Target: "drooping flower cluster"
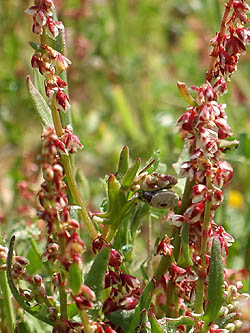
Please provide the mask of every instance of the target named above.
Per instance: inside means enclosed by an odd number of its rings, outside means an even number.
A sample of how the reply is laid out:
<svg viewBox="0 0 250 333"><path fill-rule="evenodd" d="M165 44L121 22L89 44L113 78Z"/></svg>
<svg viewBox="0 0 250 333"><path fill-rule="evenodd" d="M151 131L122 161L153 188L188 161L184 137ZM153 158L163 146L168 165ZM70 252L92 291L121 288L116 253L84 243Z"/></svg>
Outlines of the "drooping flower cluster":
<svg viewBox="0 0 250 333"><path fill-rule="evenodd" d="M96 253L100 251L103 247L107 246L111 248L110 256L108 266L108 270L105 276L105 288L111 288L109 296L103 303L103 312L106 314L119 310L131 310L135 308L138 303L141 294L140 281L135 277L124 273L120 267L122 259L121 255L119 251L114 249L104 240L99 236L92 244L93 252Z"/></svg>

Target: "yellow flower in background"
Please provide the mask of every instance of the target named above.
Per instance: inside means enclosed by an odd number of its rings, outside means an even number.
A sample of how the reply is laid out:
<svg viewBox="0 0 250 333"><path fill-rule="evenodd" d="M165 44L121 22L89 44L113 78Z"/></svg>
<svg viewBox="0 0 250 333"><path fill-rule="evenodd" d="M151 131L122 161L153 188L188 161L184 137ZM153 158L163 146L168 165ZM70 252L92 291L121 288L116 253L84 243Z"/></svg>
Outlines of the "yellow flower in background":
<svg viewBox="0 0 250 333"><path fill-rule="evenodd" d="M244 204L244 198L240 191L236 190L230 190L228 196L228 205L231 207L239 209L243 208Z"/></svg>

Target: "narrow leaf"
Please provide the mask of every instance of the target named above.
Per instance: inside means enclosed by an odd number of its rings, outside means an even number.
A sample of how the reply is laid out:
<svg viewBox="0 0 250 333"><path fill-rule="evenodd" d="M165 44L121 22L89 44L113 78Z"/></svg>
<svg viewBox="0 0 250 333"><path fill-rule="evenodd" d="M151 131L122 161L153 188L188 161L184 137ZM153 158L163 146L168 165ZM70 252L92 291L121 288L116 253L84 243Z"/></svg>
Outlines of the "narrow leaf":
<svg viewBox="0 0 250 333"><path fill-rule="evenodd" d="M104 247L98 254L95 259L92 265L90 270L87 275L85 279L85 284L88 286L95 292L97 300L99 300L101 296L102 292L104 288L104 284L105 274L106 272L109 259L110 252L110 248L108 247Z"/></svg>
<svg viewBox="0 0 250 333"><path fill-rule="evenodd" d="M142 159L138 158L137 159L134 165L128 169L123 178L122 177L121 185L123 189L128 189L132 183L139 169L141 160Z"/></svg>
<svg viewBox="0 0 250 333"><path fill-rule="evenodd" d="M19 294L17 289L12 279L11 270L13 254L15 240L15 236L12 236L10 243L7 260L7 277L9 286L12 293L14 297L17 302L23 309L36 318L52 326L54 326L53 325L52 321L41 313L41 311L32 311L29 306L27 306L24 300Z"/></svg>
<svg viewBox="0 0 250 333"><path fill-rule="evenodd" d="M147 285L143 292L143 293L140 299L140 303L136 306L135 312L132 318L128 332L129 333L134 333L135 331L135 329L138 324L140 320L142 310L146 309L147 310L148 310L151 302L152 295L153 289L154 291L155 281L153 280L151 280Z"/></svg>
<svg viewBox="0 0 250 333"><path fill-rule="evenodd" d="M178 81L177 84L177 86L181 95L185 101L189 104L193 106L197 106L197 104L194 99L189 92L187 87L185 83Z"/></svg>
<svg viewBox="0 0 250 333"><path fill-rule="evenodd" d="M118 169L116 177L119 181L122 178L128 169L129 157L129 151L128 146L124 146L121 152L119 162Z"/></svg>
<svg viewBox="0 0 250 333"><path fill-rule="evenodd" d="M154 314L152 314L152 316L150 318L151 327L152 333L163 333L163 331L156 318Z"/></svg>
<svg viewBox="0 0 250 333"><path fill-rule="evenodd" d="M114 324L120 327L125 331L123 332L128 332L131 321L132 318L135 312L135 310L129 310L131 311L123 310L117 310L119 311L115 311L107 315L107 318Z"/></svg>
<svg viewBox="0 0 250 333"><path fill-rule="evenodd" d="M189 247L189 224L185 223L182 228L181 231L181 239L182 253L180 261L178 264L178 265L182 267L193 266L193 264L192 260L190 256Z"/></svg>
<svg viewBox="0 0 250 333"><path fill-rule="evenodd" d="M51 111L46 102L42 96L35 87L32 82L29 75L26 79L27 85L27 86L30 96L32 99L34 103L34 105L41 119L42 125L44 127L53 127L53 121Z"/></svg>
<svg viewBox="0 0 250 333"><path fill-rule="evenodd" d="M78 263L76 262L72 264L71 264L69 268L69 285L72 290L74 295L77 295L79 292L81 286L82 280L82 273Z"/></svg>
<svg viewBox="0 0 250 333"><path fill-rule="evenodd" d="M209 325L209 323L213 322L218 316L222 305L224 300L224 288L223 290L224 282L224 274L222 258L221 253L221 247L219 239L216 236L213 240L211 255L209 274L208 289L208 302L205 314L204 313L203 319L205 322L205 326Z"/></svg>

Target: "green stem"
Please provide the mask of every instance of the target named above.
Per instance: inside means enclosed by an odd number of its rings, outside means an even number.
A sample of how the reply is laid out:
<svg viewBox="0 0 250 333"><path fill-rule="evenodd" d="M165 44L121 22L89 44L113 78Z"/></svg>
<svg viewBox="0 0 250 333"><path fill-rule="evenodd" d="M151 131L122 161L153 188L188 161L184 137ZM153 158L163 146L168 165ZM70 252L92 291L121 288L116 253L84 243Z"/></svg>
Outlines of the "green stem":
<svg viewBox="0 0 250 333"><path fill-rule="evenodd" d="M15 240L15 236L12 236L10 243L7 260L7 276L9 287L12 293L12 294L19 305L27 312L39 320L40 320L52 326L53 326L53 324L51 320L44 315L38 311L32 311L21 296L20 296L18 291L13 281L11 273L12 260Z"/></svg>
<svg viewBox="0 0 250 333"><path fill-rule="evenodd" d="M89 323L89 319L87 313L84 311L80 311L79 309L79 314L83 325L84 327L84 332L88 333L92 333L92 330Z"/></svg>
<svg viewBox="0 0 250 333"><path fill-rule="evenodd" d="M13 333L14 333L14 323L15 321L13 308L11 300L11 296L10 291L8 286L6 272L4 271L0 271L0 284L2 292L4 303L4 310L7 315L8 328L8 332Z"/></svg>
<svg viewBox="0 0 250 333"><path fill-rule="evenodd" d="M178 306L178 297L176 293L174 283L171 281L169 281L167 287L167 294L166 311L166 315L167 317L171 317L173 318L178 317L179 313Z"/></svg>
<svg viewBox="0 0 250 333"><path fill-rule="evenodd" d="M189 207L191 198L191 192L195 181L191 181L187 180L186 183L183 196L182 201L181 207L179 213L183 214L188 207ZM169 267L170 265L170 259L167 255L167 257L163 256L158 266L155 274L157 282L159 280ZM180 239L179 241L180 236L178 231L177 229L174 233L174 244L176 244L176 246L174 250L175 258L179 256L178 255L180 251Z"/></svg>
<svg viewBox="0 0 250 333"><path fill-rule="evenodd" d="M67 308L67 296L64 285L60 285L59 288L60 304L60 311L62 318L67 319L68 319ZM64 281L63 277L62 280L63 281Z"/></svg>
<svg viewBox="0 0 250 333"><path fill-rule="evenodd" d="M117 228L110 228L107 236L107 242L111 242L117 230Z"/></svg>
<svg viewBox="0 0 250 333"><path fill-rule="evenodd" d="M61 154L61 161L63 165L68 185L75 203L81 207L80 214L82 219L91 238L93 239L97 238L98 235L93 223L92 222L90 218L84 203L77 185L76 181L69 156L65 154ZM63 131L60 118L58 112L55 108L53 101L52 103L52 115L56 132L56 133L59 137L63 135Z"/></svg>
<svg viewBox="0 0 250 333"><path fill-rule="evenodd" d="M148 256L148 260L147 267L148 275L150 278L151 280L152 276L153 269L152 264L152 226L151 213L151 209L149 210L148 221L148 240L147 244Z"/></svg>
<svg viewBox="0 0 250 333"><path fill-rule="evenodd" d="M14 322L15 320L13 306L11 300L11 295L7 280L6 272L0 270L0 289L1 287L4 303L4 312L8 313L7 314L8 330L10 333L14 332ZM2 246L3 242L1 228L0 229L0 243ZM1 262L0 262L1 265L3 263Z"/></svg>
<svg viewBox="0 0 250 333"><path fill-rule="evenodd" d="M63 164L65 173L66 174L66 178L75 203L81 207L81 209L79 212L87 230L91 238L94 239L98 237L98 234L91 219L90 218L82 198L76 182L70 160L68 155L62 154L61 156L61 160Z"/></svg>
<svg viewBox="0 0 250 333"><path fill-rule="evenodd" d="M155 273L155 277L157 282L158 282L164 273L169 269L171 262L171 257L169 256L162 256L161 260L159 264Z"/></svg>

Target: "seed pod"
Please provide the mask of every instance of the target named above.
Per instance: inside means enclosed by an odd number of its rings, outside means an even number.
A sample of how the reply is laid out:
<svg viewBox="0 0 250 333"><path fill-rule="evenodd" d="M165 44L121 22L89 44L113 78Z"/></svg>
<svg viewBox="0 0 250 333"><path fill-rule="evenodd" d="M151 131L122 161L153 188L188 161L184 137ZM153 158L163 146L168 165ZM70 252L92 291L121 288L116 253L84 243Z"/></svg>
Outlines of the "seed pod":
<svg viewBox="0 0 250 333"><path fill-rule="evenodd" d="M146 202L150 205L155 208L164 209L176 207L178 203L179 197L176 193L170 190L160 190L158 191L143 191L141 197L142 200Z"/></svg>

